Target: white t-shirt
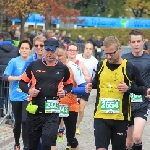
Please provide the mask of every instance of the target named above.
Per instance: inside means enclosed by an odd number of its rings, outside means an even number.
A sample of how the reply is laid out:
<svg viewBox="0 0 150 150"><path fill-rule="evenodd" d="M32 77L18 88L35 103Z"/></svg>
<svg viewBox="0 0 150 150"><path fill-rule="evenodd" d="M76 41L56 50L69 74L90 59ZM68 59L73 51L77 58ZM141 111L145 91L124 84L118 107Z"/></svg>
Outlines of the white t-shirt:
<svg viewBox="0 0 150 150"><path fill-rule="evenodd" d="M67 67L68 65L72 70L74 77L74 79L77 85L79 85L86 82L84 78L84 76L79 66L74 63L75 62L70 61L67 63Z"/></svg>
<svg viewBox="0 0 150 150"><path fill-rule="evenodd" d="M86 59L82 57L82 54L77 54L76 59L80 61L84 62L85 65L92 79L94 78L95 74L95 72L97 69L98 60L93 56L92 55L90 59Z"/></svg>

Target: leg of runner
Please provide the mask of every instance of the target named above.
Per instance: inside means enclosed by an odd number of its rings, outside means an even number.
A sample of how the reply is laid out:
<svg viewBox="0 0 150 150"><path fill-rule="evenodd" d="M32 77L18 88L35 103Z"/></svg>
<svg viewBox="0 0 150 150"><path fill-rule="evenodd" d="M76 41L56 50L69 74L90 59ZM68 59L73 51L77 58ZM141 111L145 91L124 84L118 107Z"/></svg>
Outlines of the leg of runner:
<svg viewBox="0 0 150 150"><path fill-rule="evenodd" d="M24 146L23 150L28 150L28 145L27 132L27 122L26 124L27 115L26 106L27 108L28 101L23 101L22 104L22 134L23 144Z"/></svg>
<svg viewBox="0 0 150 150"><path fill-rule="evenodd" d="M57 142L59 142L59 143L63 141L63 137L64 131L65 130L64 127L64 123L63 118L59 118L59 123L60 121L59 126L57 138Z"/></svg>
<svg viewBox="0 0 150 150"><path fill-rule="evenodd" d="M79 126L84 116L84 110L87 103L87 101L85 101L85 100L81 98L80 100L79 109L79 119L78 117L77 125L75 126L77 126L76 130L76 134L80 135L80 131Z"/></svg>
<svg viewBox="0 0 150 150"><path fill-rule="evenodd" d="M133 126L129 126L127 132L126 145L126 150L128 150L132 149L133 143L133 136L132 138L133 134L134 126L132 125Z"/></svg>
<svg viewBox="0 0 150 150"><path fill-rule="evenodd" d="M132 149L135 150L142 150L142 135L144 128L146 124L146 120L140 117L136 117L135 119L134 117L134 127L133 136L133 140L134 144Z"/></svg>
<svg viewBox="0 0 150 150"><path fill-rule="evenodd" d="M62 117L59 127L59 129L63 129L64 127L64 122Z"/></svg>
<svg viewBox="0 0 150 150"><path fill-rule="evenodd" d="M66 127L66 135L67 141L71 148L70 150L79 150L78 142L75 136L76 128L77 118L78 114L79 113L75 112L70 111L69 114L69 116L68 117L64 117L63 119Z"/></svg>
<svg viewBox="0 0 150 150"><path fill-rule="evenodd" d="M56 150L56 146L51 146L51 150Z"/></svg>

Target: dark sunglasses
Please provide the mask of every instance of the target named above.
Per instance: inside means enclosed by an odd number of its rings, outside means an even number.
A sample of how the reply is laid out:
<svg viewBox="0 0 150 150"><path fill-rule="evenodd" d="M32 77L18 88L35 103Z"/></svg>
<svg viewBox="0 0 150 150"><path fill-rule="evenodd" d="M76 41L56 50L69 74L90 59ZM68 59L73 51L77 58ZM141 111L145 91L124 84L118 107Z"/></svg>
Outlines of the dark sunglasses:
<svg viewBox="0 0 150 150"><path fill-rule="evenodd" d="M37 49L38 46L40 46L41 49L42 47L43 49L44 45L39 44L41 45L34 45Z"/></svg>

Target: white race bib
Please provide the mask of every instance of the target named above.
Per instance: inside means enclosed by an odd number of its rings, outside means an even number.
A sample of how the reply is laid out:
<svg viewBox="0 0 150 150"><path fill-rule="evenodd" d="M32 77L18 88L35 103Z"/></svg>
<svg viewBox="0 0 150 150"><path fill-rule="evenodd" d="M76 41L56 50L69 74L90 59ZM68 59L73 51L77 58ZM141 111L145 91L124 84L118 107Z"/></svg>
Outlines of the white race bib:
<svg viewBox="0 0 150 150"><path fill-rule="evenodd" d="M112 114L116 113L120 113L120 99L110 98L101 98L100 103L100 112L103 113L112 113Z"/></svg>

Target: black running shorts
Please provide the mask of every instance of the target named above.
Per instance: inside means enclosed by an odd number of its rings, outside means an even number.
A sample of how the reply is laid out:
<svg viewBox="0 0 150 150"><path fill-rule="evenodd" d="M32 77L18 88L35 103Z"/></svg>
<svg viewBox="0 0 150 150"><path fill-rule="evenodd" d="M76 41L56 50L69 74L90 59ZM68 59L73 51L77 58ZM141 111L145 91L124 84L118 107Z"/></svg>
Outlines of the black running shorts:
<svg viewBox="0 0 150 150"><path fill-rule="evenodd" d="M150 109L147 107L143 107L145 108L138 109L140 110L132 111L131 116L131 121L130 121L128 126L130 127L130 126L134 125L134 118L139 117L140 117L147 121L148 115L150 111Z"/></svg>
<svg viewBox="0 0 150 150"><path fill-rule="evenodd" d="M128 124L128 121L115 120L111 120L105 119L95 118L94 121L94 129L95 143L96 149L103 148L108 149L109 144L111 139L112 149L113 150L124 150L126 139L126 132Z"/></svg>
<svg viewBox="0 0 150 150"><path fill-rule="evenodd" d="M48 147L52 145L53 142L54 144L57 138L58 129L59 123L59 115L58 113L46 114L39 114L39 113L34 115L32 114L28 114L27 120L28 130L29 149L37 149L39 142L41 136L42 138L42 144L47 143L51 144L50 145L46 147Z"/></svg>

